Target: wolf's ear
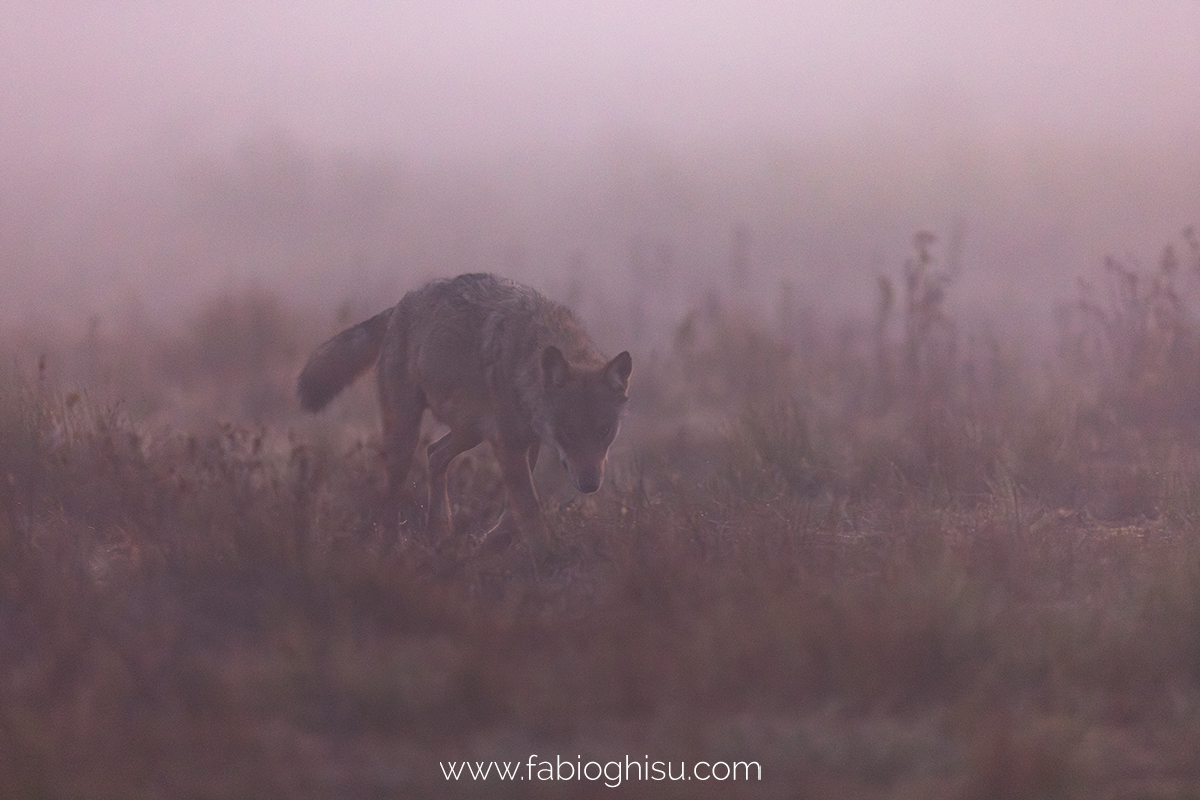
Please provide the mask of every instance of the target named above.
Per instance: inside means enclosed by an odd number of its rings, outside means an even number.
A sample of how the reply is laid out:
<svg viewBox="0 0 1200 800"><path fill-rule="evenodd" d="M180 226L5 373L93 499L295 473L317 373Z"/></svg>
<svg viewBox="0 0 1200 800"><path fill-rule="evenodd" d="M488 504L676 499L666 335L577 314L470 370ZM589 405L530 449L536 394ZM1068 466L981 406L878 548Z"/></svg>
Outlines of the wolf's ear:
<svg viewBox="0 0 1200 800"><path fill-rule="evenodd" d="M570 374L570 366L560 350L555 345L548 345L542 353L542 370L546 389L554 389L559 388L567 382Z"/></svg>
<svg viewBox="0 0 1200 800"><path fill-rule="evenodd" d="M628 351L623 351L612 359L604 368L604 377L607 383L614 389L622 393L627 392L629 380L632 369L632 360Z"/></svg>

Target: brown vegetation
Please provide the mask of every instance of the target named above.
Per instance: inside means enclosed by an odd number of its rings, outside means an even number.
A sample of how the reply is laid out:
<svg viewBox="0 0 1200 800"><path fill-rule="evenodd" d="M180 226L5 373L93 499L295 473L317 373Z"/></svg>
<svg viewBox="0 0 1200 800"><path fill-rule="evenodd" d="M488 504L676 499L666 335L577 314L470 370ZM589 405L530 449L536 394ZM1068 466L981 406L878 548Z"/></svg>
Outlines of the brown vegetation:
<svg viewBox="0 0 1200 800"><path fill-rule="evenodd" d="M450 474L457 536L447 544L405 539L389 550L374 521L385 483L368 401L327 422L300 420L285 402L298 360L322 335L267 296L217 301L165 345L110 339L91 367L110 366L125 404L55 384L55 362L70 355L65 345L38 368L8 375L0 395L0 795L7 797L240 797L609 796L602 783L447 783L439 761L527 759L532 753L587 760L760 761L762 783L625 783L622 796L1052 797L1184 797L1200 790L1200 331L1184 285L1200 272L1194 240L1149 273L1128 262L1109 262L1110 294L1087 289L1061 311L1057 358L1045 368L995 336L954 322L942 303L955 275L938 264L934 239L922 233L898 289L883 279L878 320L832 325L788 310L772 325L717 302L690 314L667 351L639 356L631 419L614 452L613 476L600 494L552 502L550 546L491 564L472 559L472 544L499 511L500 476L486 451L466 455ZM177 425L159 412L178 394L263 424ZM552 495L555 463L538 472Z"/></svg>

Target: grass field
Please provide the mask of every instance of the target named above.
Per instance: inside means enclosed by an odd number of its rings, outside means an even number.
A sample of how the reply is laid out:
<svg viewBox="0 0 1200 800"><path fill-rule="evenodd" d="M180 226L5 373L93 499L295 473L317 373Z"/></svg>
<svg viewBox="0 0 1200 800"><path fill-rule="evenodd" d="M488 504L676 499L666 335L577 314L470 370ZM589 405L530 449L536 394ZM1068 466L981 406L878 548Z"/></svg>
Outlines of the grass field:
<svg viewBox="0 0 1200 800"><path fill-rule="evenodd" d="M1113 260L1058 311L1056 339L1040 351L950 317L944 300L954 277L940 270L933 238L920 234L901 276L881 279L877 318L857 321L715 301L679 320L669 346L635 354L631 409L602 492L585 498L569 494L556 463L538 471L553 535L547 547L488 561L474 557L474 543L496 517L504 494L487 447L462 457L451 472L455 538L432 543L414 529L392 548L375 525L384 480L368 386L316 419L301 418L290 393L297 366L329 330L263 294L214 301L174 334L90 335L84 342L13 338L0 396L0 796L17 798L752 797L1176 797L1200 795L1200 325L1188 292L1200 269L1190 234L1151 270ZM752 779L666 780L529 780L555 760L583 763L758 764ZM520 780L446 780L446 763L520 762ZM91 378L73 384L55 371L82 358Z"/></svg>

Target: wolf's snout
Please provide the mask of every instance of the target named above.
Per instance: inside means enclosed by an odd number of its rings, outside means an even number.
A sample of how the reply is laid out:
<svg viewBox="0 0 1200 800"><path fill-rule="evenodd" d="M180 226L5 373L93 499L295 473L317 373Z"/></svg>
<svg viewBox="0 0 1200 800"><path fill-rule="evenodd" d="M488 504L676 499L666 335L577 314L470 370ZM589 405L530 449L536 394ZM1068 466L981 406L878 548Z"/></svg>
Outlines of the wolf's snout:
<svg viewBox="0 0 1200 800"><path fill-rule="evenodd" d="M570 471L575 484L579 491L585 494L595 493L601 486L604 475L604 462L600 460L599 464L589 464L583 468Z"/></svg>
<svg viewBox="0 0 1200 800"><path fill-rule="evenodd" d="M602 483L604 474L604 466L603 462L595 466L591 465L581 467L564 454L561 459L570 480L581 493L590 494L598 491Z"/></svg>

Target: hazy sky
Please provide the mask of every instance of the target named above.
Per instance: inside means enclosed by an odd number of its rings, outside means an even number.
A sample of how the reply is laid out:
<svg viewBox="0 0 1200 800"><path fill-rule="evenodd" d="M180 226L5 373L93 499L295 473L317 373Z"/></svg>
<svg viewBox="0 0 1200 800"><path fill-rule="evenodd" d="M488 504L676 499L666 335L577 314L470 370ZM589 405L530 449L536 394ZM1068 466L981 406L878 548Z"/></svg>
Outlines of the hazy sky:
<svg viewBox="0 0 1200 800"><path fill-rule="evenodd" d="M681 143L745 137L788 138L870 124L923 125L1037 133L1046 129L1090 135L1126 137L1200 131L1200 2L808 2L586 2L219 2L8 2L0 18L0 134L4 159L22 161L127 153L165 138L224 143L276 125L315 141L441 155L557 146L631 131Z"/></svg>
<svg viewBox="0 0 1200 800"><path fill-rule="evenodd" d="M1135 252L1149 260L1186 225L1200 223L1200 0L1054 2L1047 0L808 2L642 0L317 2L108 0L0 0L0 273L10 273L0 312L97 304L117 292L151 301L199 296L253 280L320 298L344 296L378 277L396 292L423 274L500 268L551 286L576 252L610 275L628 275L632 242L659 242L689 274L710 278L727 264L730 225L750 225L761 288L783 274L807 291L871 301L877 274L903 262L913 230L966 228L963 259L972 284L956 286L957 296L1022 299L1062 296L1107 253ZM243 194L217 216L254 229L239 240L204 215L204 187L225 181ZM290 170L312 169L309 201L291 196ZM258 207L277 208L280 230L250 224ZM445 169L447 160L472 162L465 171Z"/></svg>

